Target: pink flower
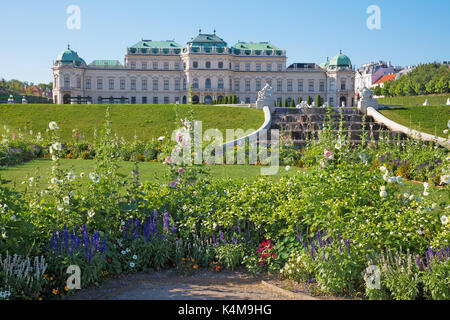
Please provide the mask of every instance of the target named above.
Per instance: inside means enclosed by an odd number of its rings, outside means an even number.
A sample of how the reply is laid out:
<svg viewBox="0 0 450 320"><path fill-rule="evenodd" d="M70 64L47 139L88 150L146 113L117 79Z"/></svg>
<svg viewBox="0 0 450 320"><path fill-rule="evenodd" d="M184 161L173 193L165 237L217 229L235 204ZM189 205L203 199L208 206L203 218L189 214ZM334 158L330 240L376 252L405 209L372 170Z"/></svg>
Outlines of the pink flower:
<svg viewBox="0 0 450 320"><path fill-rule="evenodd" d="M165 159L165 163L172 164L173 163L173 159L169 156Z"/></svg>
<svg viewBox="0 0 450 320"><path fill-rule="evenodd" d="M182 174L183 172L184 174L184 169L183 168L179 168L178 171L178 173Z"/></svg>
<svg viewBox="0 0 450 320"><path fill-rule="evenodd" d="M333 153L330 151L326 149L324 151L324 157L328 160L333 159Z"/></svg>

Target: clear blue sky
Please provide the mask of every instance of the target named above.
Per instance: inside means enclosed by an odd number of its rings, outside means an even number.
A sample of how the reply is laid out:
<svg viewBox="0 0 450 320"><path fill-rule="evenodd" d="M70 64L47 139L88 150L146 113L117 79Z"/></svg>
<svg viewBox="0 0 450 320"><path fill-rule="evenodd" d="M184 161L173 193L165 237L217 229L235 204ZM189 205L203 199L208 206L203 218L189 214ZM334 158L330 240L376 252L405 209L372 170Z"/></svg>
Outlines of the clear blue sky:
<svg viewBox="0 0 450 320"><path fill-rule="evenodd" d="M335 56L341 48L357 67L370 61L389 60L395 65L408 65L426 62L450 60L450 1L446 0L332 0L228 0L222 1L200 0L183 1L175 0L132 0L127 1L81 0L64 0L20 1L4 0L0 5L1 16L0 21L0 77L35 82L48 82L52 80L51 67L59 52L65 49L69 43L88 64L95 59L116 59L123 61L126 48L133 45L142 39L162 40L175 39L181 46L198 34L199 27L205 33L210 33L216 28L217 34L231 45L239 41L269 41L287 51L288 63L299 62L323 62L327 56ZM370 4L381 7L381 30L370 30L365 26L368 15L365 11ZM70 30L66 28L67 7L74 4L81 8L81 30Z"/></svg>

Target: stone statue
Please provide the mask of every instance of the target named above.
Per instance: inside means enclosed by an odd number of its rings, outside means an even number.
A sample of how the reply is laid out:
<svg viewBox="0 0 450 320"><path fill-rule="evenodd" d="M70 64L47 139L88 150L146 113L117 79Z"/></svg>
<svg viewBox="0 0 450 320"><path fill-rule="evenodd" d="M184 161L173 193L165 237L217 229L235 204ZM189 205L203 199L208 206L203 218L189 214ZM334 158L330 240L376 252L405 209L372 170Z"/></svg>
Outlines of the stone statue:
<svg viewBox="0 0 450 320"><path fill-rule="evenodd" d="M258 92L258 97L257 101L266 100L269 98L271 98L273 93L273 89L267 82L263 89Z"/></svg>
<svg viewBox="0 0 450 320"><path fill-rule="evenodd" d="M263 89L258 92L258 97L256 103L256 108L258 109L262 109L266 106L268 106L272 114L275 110L275 101L273 97L273 89L267 82L266 84L263 88Z"/></svg>
<svg viewBox="0 0 450 320"><path fill-rule="evenodd" d="M378 102L377 100L373 98L373 92L369 88L365 87L359 92L361 98L358 102L358 108L361 112L366 113L367 109L367 108L371 107L375 109L376 111L379 107Z"/></svg>
<svg viewBox="0 0 450 320"><path fill-rule="evenodd" d="M429 104L428 99L426 99L423 105L424 106L428 106Z"/></svg>

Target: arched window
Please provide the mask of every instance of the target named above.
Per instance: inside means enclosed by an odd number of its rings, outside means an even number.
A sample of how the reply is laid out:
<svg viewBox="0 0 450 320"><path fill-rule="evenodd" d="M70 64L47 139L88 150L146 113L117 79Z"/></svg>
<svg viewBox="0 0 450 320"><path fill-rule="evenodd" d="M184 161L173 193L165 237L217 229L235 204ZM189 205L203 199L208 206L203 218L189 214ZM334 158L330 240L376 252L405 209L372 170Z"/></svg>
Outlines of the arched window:
<svg viewBox="0 0 450 320"><path fill-rule="evenodd" d="M211 87L211 78L210 80L209 78L205 80L205 88L210 89Z"/></svg>
<svg viewBox="0 0 450 320"><path fill-rule="evenodd" d="M67 74L65 77L64 75L64 88L68 89L70 86L70 78Z"/></svg>
<svg viewBox="0 0 450 320"><path fill-rule="evenodd" d="M194 79L193 80L193 87L194 89L198 89L199 87L198 79L196 78Z"/></svg>
<svg viewBox="0 0 450 320"><path fill-rule="evenodd" d="M55 88L58 88L59 86L59 77L57 76L55 76L54 83Z"/></svg>

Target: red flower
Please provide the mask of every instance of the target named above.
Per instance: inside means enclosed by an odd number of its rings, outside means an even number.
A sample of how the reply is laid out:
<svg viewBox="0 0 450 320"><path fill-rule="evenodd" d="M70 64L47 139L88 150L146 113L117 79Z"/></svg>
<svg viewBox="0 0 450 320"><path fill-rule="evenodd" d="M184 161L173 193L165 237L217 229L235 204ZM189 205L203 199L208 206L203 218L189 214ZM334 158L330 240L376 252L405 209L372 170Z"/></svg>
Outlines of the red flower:
<svg viewBox="0 0 450 320"><path fill-rule="evenodd" d="M111 260L113 259L109 258L107 259L108 263L111 263L113 261Z"/></svg>

